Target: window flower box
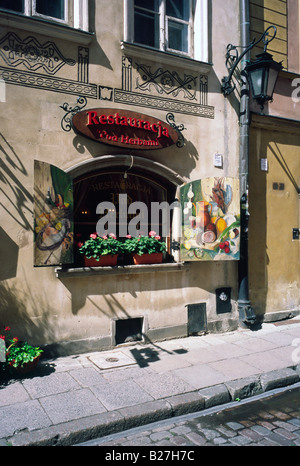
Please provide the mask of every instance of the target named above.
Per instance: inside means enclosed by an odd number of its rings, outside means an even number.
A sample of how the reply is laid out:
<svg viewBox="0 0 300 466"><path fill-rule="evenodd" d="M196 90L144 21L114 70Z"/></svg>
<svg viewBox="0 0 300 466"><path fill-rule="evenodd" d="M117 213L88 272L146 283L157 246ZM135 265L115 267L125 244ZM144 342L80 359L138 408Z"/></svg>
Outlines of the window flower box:
<svg viewBox="0 0 300 466"><path fill-rule="evenodd" d="M117 264L118 254L113 254L115 255L109 255L99 256L99 258L90 257L92 258L90 258L84 257L84 263L86 267L95 267L112 266L116 266Z"/></svg>
<svg viewBox="0 0 300 466"><path fill-rule="evenodd" d="M145 253L141 255L135 254L133 254L133 260L135 265L150 264L155 264L162 263L163 253L161 252L157 252L159 253L155 253L149 254L150 253Z"/></svg>
<svg viewBox="0 0 300 466"><path fill-rule="evenodd" d="M116 237L112 232L108 236L104 235L101 237L96 234L98 233L93 233L88 240L83 243L78 244L79 248L79 252L84 255L84 262L86 267L116 266L117 262L118 254L123 253L123 243L119 240Z"/></svg>

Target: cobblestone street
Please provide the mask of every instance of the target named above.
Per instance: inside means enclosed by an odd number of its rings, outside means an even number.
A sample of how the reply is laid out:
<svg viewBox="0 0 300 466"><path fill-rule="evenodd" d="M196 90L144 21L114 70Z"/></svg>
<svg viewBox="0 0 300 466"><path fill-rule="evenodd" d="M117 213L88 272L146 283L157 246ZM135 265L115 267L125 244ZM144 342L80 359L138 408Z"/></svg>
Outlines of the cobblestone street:
<svg viewBox="0 0 300 466"><path fill-rule="evenodd" d="M89 442L82 445L96 445L110 447L124 446L173 447L216 446L300 446L300 386L296 388L287 390L281 390L274 394L258 398L252 401L233 403L230 407L224 408L220 411L212 410L205 413L197 413L142 427L118 434Z"/></svg>

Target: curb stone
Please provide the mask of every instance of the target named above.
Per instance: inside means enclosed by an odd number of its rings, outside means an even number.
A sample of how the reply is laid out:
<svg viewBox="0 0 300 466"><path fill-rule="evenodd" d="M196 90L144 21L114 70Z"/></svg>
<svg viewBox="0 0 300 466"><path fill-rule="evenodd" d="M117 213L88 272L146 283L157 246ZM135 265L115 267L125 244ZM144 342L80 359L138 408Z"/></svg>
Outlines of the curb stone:
<svg viewBox="0 0 300 466"><path fill-rule="evenodd" d="M165 399L143 403L139 405L129 406L128 407L119 409L118 412L124 417L125 421L125 429L129 429L135 427L147 424L166 419L172 417L172 410L167 397Z"/></svg>
<svg viewBox="0 0 300 466"><path fill-rule="evenodd" d="M249 377L236 380L227 382L225 384L228 390L232 400L247 398L251 396L257 395L263 392L263 391L259 375L256 377Z"/></svg>
<svg viewBox="0 0 300 466"><path fill-rule="evenodd" d="M25 446L70 446L100 437L119 432L161 420L165 420L181 414L188 414L238 399L246 398L266 392L272 389L291 385L300 381L300 364L296 367L277 370L266 373L256 377L249 377L187 393L120 409L71 421L34 431L21 432L7 439L0 439L0 445Z"/></svg>
<svg viewBox="0 0 300 466"><path fill-rule="evenodd" d="M268 391L273 389L282 387L293 384L299 381L299 374L291 368L284 368L286 369L275 370L261 375L260 379L263 391Z"/></svg>
<svg viewBox="0 0 300 466"><path fill-rule="evenodd" d="M231 401L230 395L228 390L226 386L224 384L220 384L207 388L199 390L199 394L203 396L205 400L205 408L209 408L214 406L223 404L227 402Z"/></svg>
<svg viewBox="0 0 300 466"><path fill-rule="evenodd" d="M99 437L125 429L125 419L119 412L108 412L102 414L91 416L44 428L36 431L24 432L17 434L11 438L7 439L8 443L13 446L69 446L95 438Z"/></svg>
<svg viewBox="0 0 300 466"><path fill-rule="evenodd" d="M298 365L293 367L293 368L296 372L297 373L299 374L299 379L300 377L300 364L298 364Z"/></svg>
<svg viewBox="0 0 300 466"><path fill-rule="evenodd" d="M205 408L205 399L200 392L190 392L180 395L176 395L168 398L168 402L171 406L172 410L172 416L178 416L186 414L193 412L199 411Z"/></svg>

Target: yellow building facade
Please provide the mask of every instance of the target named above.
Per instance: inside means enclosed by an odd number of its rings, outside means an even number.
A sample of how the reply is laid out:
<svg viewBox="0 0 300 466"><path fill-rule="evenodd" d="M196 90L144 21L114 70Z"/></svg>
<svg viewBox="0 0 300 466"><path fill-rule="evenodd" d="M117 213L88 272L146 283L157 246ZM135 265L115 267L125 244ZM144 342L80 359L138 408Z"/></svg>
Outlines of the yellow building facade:
<svg viewBox="0 0 300 466"><path fill-rule="evenodd" d="M276 39L271 42L268 50L276 61L282 61L283 67L274 94L273 102L265 106L263 116L252 102L252 114L250 130L249 167L249 276L251 303L260 320L275 320L299 313L299 282L300 278L299 233L300 155L300 132L299 117L300 113L299 84L299 23L300 6L298 1L265 1L259 2L254 0L250 2L252 38L261 33L272 23L277 27Z"/></svg>

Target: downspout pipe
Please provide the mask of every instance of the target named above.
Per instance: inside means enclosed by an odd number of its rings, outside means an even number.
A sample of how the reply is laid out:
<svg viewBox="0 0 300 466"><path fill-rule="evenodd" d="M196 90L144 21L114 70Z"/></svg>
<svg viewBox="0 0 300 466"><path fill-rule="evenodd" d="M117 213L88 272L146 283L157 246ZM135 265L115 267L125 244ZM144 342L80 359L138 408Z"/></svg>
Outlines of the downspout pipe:
<svg viewBox="0 0 300 466"><path fill-rule="evenodd" d="M242 79L240 105L240 182L241 204L241 236L240 257L238 273L239 277L238 309L239 311L239 323L241 327L248 327L256 322L256 317L250 303L249 294L248 265L248 221L249 217L248 204L248 176L249 154L249 124L250 120L249 101L249 89L248 82L243 72L246 63L250 58L250 50L244 57L242 64ZM240 27L241 45L243 51L250 43L250 15L249 0L240 0Z"/></svg>

